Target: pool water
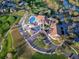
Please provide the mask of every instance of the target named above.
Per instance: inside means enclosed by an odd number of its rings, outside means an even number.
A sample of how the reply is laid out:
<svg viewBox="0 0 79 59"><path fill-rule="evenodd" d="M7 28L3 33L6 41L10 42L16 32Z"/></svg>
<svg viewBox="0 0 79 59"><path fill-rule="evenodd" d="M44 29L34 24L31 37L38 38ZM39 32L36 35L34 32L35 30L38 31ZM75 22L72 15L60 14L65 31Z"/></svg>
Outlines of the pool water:
<svg viewBox="0 0 79 59"><path fill-rule="evenodd" d="M34 23L36 22L36 17L35 16L31 16L29 19L29 23L33 24Z"/></svg>

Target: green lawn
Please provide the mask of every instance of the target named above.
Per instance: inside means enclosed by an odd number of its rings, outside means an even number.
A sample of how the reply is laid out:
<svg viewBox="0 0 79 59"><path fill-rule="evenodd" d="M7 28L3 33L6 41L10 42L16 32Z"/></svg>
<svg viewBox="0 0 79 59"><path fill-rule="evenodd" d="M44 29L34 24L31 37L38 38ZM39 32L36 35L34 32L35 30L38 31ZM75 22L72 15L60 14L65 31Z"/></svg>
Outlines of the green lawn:
<svg viewBox="0 0 79 59"><path fill-rule="evenodd" d="M2 39L2 50L0 52L0 59L4 59L7 53L7 41L4 39Z"/></svg>
<svg viewBox="0 0 79 59"><path fill-rule="evenodd" d="M23 16L26 12L27 11L21 10L13 13L11 14L18 16Z"/></svg>
<svg viewBox="0 0 79 59"><path fill-rule="evenodd" d="M35 53L32 57L32 59L68 59L63 55L58 55L54 54L52 55L48 55L37 53Z"/></svg>
<svg viewBox="0 0 79 59"><path fill-rule="evenodd" d="M42 48L46 46L45 45L43 41L43 39L46 37L44 36L40 34L39 34L34 42L34 44L38 45L37 46Z"/></svg>
<svg viewBox="0 0 79 59"><path fill-rule="evenodd" d="M12 40L11 33L8 33L7 39L3 39L2 42L2 49L0 53L0 58L4 59L7 53L11 51L12 51Z"/></svg>
<svg viewBox="0 0 79 59"><path fill-rule="evenodd" d="M7 38L8 42L7 43L7 48L9 52L12 48L12 38L13 40L11 32L9 32Z"/></svg>

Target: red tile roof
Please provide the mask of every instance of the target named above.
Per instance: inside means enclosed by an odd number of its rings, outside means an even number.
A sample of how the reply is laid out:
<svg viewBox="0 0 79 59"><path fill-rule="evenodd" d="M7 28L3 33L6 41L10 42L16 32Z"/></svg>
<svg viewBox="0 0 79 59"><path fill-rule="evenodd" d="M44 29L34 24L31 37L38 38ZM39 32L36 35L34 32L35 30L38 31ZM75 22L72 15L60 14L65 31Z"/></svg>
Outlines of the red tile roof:
<svg viewBox="0 0 79 59"><path fill-rule="evenodd" d="M57 27L56 23L52 23L51 26L50 34L51 36L55 36L58 35L57 31Z"/></svg>
<svg viewBox="0 0 79 59"><path fill-rule="evenodd" d="M43 20L45 17L41 15L37 15L39 16L36 16L37 20Z"/></svg>

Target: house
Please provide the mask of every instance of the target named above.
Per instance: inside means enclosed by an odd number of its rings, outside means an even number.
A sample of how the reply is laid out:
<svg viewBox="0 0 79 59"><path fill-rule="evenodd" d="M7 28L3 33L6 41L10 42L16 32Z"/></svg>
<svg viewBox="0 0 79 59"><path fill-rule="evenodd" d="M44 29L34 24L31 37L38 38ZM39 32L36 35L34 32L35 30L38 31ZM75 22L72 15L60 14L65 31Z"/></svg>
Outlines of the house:
<svg viewBox="0 0 79 59"><path fill-rule="evenodd" d="M68 33L67 29L68 31L68 26L65 22L61 24L57 24L58 34L61 35L67 35Z"/></svg>
<svg viewBox="0 0 79 59"><path fill-rule="evenodd" d="M29 23L32 24L38 23L38 25L39 25L43 24L45 17L41 15L37 15L35 16L31 16L29 19Z"/></svg>
<svg viewBox="0 0 79 59"><path fill-rule="evenodd" d="M27 2L21 1L17 2L19 3L19 6L25 6L23 5Z"/></svg>
<svg viewBox="0 0 79 59"><path fill-rule="evenodd" d="M79 34L79 22L75 22L74 31L75 33Z"/></svg>
<svg viewBox="0 0 79 59"><path fill-rule="evenodd" d="M4 12L4 10L2 9L0 9L0 12Z"/></svg>
<svg viewBox="0 0 79 59"><path fill-rule="evenodd" d="M79 59L79 55L74 54L69 58L74 59Z"/></svg>
<svg viewBox="0 0 79 59"><path fill-rule="evenodd" d="M29 27L33 33L38 32L40 29L41 31L42 26L43 28L42 24L44 24L44 18L46 18L42 15L34 15L29 18L29 22L27 23L29 23Z"/></svg>
<svg viewBox="0 0 79 59"><path fill-rule="evenodd" d="M39 25L44 24L45 16L41 15L37 15L36 17L38 24Z"/></svg>
<svg viewBox="0 0 79 59"><path fill-rule="evenodd" d="M57 23L56 19L51 19L53 20L50 27L50 31L49 36L53 39L57 39L61 36L58 34Z"/></svg>
<svg viewBox="0 0 79 59"><path fill-rule="evenodd" d="M68 33L74 33L78 34L79 32L79 22L73 22L72 24L68 24Z"/></svg>

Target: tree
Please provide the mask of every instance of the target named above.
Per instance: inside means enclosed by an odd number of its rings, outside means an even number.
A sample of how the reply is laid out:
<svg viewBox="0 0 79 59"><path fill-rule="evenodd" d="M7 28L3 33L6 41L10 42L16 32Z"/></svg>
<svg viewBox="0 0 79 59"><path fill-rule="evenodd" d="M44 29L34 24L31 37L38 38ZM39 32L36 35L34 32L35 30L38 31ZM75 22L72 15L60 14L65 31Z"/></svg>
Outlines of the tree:
<svg viewBox="0 0 79 59"><path fill-rule="evenodd" d="M0 57L1 59L5 59L5 57L7 53L7 40L3 39L2 42L2 50L0 52Z"/></svg>
<svg viewBox="0 0 79 59"><path fill-rule="evenodd" d="M15 20L16 19L12 16L9 16L7 19L8 22L9 20L10 24L13 24Z"/></svg>
<svg viewBox="0 0 79 59"><path fill-rule="evenodd" d="M0 18L0 22L5 23L7 20L6 21L7 17L8 16L1 16Z"/></svg>
<svg viewBox="0 0 79 59"><path fill-rule="evenodd" d="M3 24L5 25L2 24L1 29L3 30L2 33L3 34L5 34L10 27L8 23Z"/></svg>
<svg viewBox="0 0 79 59"><path fill-rule="evenodd" d="M14 51L15 53L15 49L13 49L12 44L12 38L11 34L12 36L11 32L8 32L8 34L5 40L3 37L2 41L2 45L1 43L2 47L2 50L0 52L0 58L3 59L7 58L8 59L13 59L13 56L16 57L14 54L15 54Z"/></svg>

